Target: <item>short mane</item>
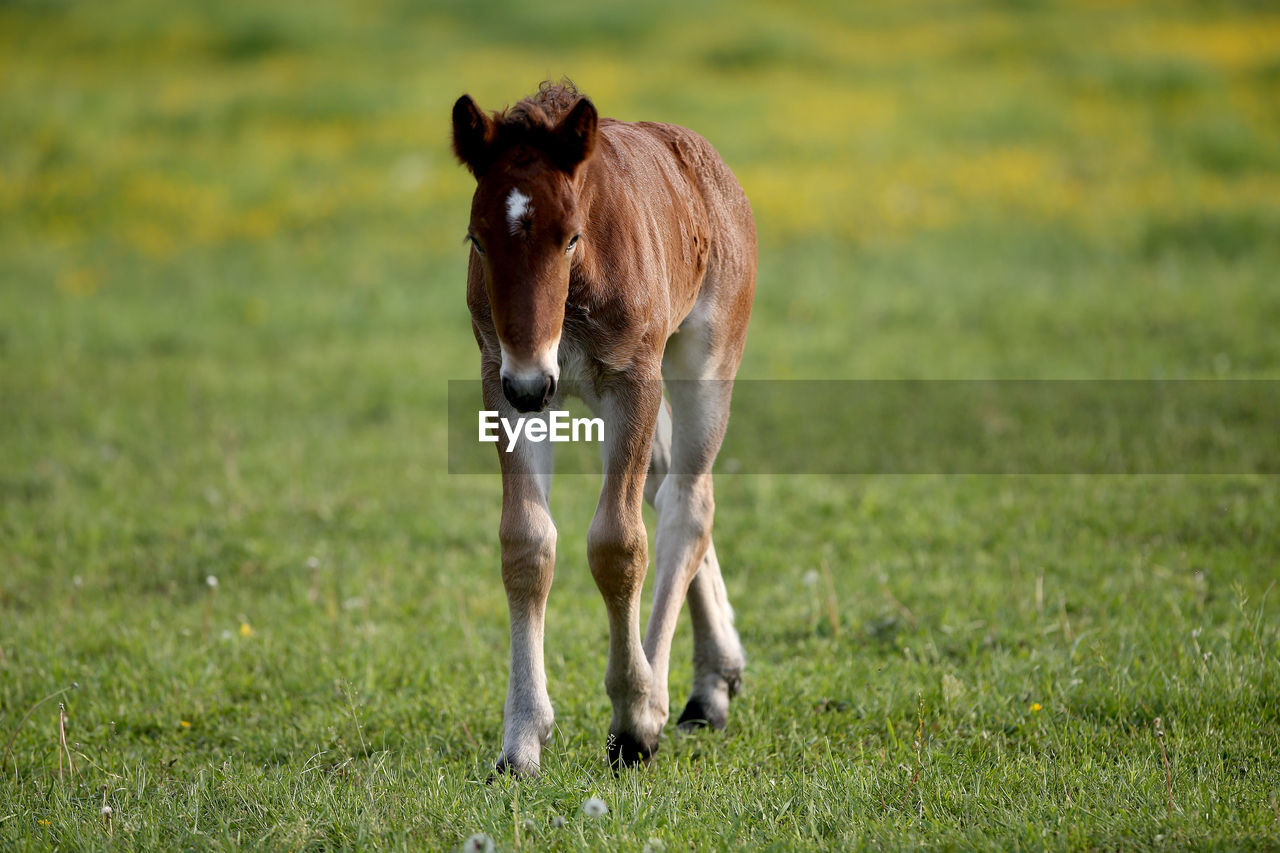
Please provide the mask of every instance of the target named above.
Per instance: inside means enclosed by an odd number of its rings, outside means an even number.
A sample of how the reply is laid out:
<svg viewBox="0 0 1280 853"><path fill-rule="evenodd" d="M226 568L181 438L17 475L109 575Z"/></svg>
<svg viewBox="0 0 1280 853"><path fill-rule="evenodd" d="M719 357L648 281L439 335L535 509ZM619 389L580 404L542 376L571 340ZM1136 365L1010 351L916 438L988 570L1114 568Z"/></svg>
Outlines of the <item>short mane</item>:
<svg viewBox="0 0 1280 853"><path fill-rule="evenodd" d="M560 122L584 96L570 80L564 78L559 82L543 81L536 92L506 109L491 113L494 125L489 157L496 159L505 152L522 149L527 152L534 150L551 151L558 145L554 132Z"/></svg>
<svg viewBox="0 0 1280 853"><path fill-rule="evenodd" d="M500 134L507 130L551 129L566 115L583 95L571 80L564 78L560 82L546 81L540 83L537 92L521 100L506 110L493 112L493 118Z"/></svg>

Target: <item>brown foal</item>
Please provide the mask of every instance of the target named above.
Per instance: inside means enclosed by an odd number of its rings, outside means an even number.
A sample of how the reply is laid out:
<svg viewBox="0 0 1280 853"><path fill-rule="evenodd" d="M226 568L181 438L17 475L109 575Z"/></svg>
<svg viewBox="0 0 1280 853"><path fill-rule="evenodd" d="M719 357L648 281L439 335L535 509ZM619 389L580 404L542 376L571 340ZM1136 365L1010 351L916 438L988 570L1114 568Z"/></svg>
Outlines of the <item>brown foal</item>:
<svg viewBox="0 0 1280 853"><path fill-rule="evenodd" d="M682 603L688 597L694 630L694 681L680 726L723 726L745 662L711 537L714 502L711 470L727 425L733 382L743 351L756 274L756 237L750 205L731 172L708 141L678 125L600 119L593 104L569 84L543 84L537 93L501 113L486 114L465 94L453 106L453 150L478 180L470 214L467 299L480 352L484 405L511 420L542 418L568 394L580 397L605 423L603 487L588 535L589 564L608 611L610 638L605 685L613 706L607 754L615 768L649 760L669 715L667 675L672 637ZM503 497L500 528L502 575L509 603L512 654L499 770L535 775L554 720L543 663L544 613L553 575L557 534L548 507L552 465L550 443L519 442L511 451L499 444ZM654 603L643 640L639 628L641 586L649 563L641 502L647 499L657 511Z"/></svg>

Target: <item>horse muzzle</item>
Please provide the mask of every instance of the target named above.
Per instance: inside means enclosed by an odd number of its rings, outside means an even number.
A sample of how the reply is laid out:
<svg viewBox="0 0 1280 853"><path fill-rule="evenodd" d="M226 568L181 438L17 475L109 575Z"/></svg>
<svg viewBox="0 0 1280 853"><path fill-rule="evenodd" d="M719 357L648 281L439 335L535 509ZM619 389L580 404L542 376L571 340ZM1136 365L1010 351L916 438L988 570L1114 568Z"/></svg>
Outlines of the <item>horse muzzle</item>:
<svg viewBox="0 0 1280 853"><path fill-rule="evenodd" d="M514 378L503 376L501 382L503 393L510 404L520 413L542 412L555 395L557 385L556 378L550 374L542 374L527 378Z"/></svg>

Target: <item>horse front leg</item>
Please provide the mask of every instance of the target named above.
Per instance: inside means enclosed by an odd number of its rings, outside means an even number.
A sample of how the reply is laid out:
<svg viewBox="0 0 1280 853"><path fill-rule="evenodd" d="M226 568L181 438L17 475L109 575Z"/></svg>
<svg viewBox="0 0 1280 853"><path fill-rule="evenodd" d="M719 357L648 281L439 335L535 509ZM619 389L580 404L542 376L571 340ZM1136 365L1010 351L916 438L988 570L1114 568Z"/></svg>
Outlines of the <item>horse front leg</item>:
<svg viewBox="0 0 1280 853"><path fill-rule="evenodd" d="M613 709L609 731L608 759L616 769L648 761L655 752L664 719L657 719L651 706L652 671L642 645L639 623L641 593L648 562L647 536L642 514L646 474L654 429L661 404L660 381L640 381L604 396L599 406L605 421L604 473L602 491L588 534L588 557L592 574L605 603L611 630L605 684Z"/></svg>
<svg viewBox="0 0 1280 853"><path fill-rule="evenodd" d="M542 748L551 735L554 717L547 689L544 661L544 626L546 603L553 580L557 534L548 506L553 460L549 442L535 443L522 440L509 453L503 440L498 444L503 484L503 499L499 532L503 582L508 602L510 625L510 662L509 685L504 710L503 748L495 770L523 776L537 776ZM485 382L485 400L489 408L510 419L546 419L546 414L520 415L506 402L496 382Z"/></svg>

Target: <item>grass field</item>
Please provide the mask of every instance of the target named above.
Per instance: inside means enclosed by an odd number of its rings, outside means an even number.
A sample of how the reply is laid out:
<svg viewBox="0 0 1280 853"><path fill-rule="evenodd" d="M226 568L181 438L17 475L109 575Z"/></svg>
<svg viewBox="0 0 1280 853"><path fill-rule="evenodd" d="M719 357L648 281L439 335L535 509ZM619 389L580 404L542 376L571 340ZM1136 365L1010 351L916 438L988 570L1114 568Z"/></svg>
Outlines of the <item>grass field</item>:
<svg viewBox="0 0 1280 853"><path fill-rule="evenodd" d="M119 3L0 2L0 750L0 849L455 848L479 832L504 849L1280 848L1280 484L1274 476L731 476L718 479L717 545L750 663L725 732L667 736L652 767L615 778L605 764L605 612L586 566L585 535L599 486L585 475L560 478L553 499L561 546L548 619L548 672L558 727L537 782L483 784L499 748L508 638L496 540L498 479L445 473L447 380L476 377L477 359L463 294L469 178L447 152L448 107L465 90L489 108L515 101L545 77L572 76L608 116L681 122L707 135L743 181L761 233L759 290L742 375L753 379L984 378L1280 378L1280 15L1266 4L694 2L571 8L568 3ZM671 680L677 714L691 673L687 622L678 633ZM76 772L59 770L59 701ZM603 798L607 815L584 816L586 798Z"/></svg>

